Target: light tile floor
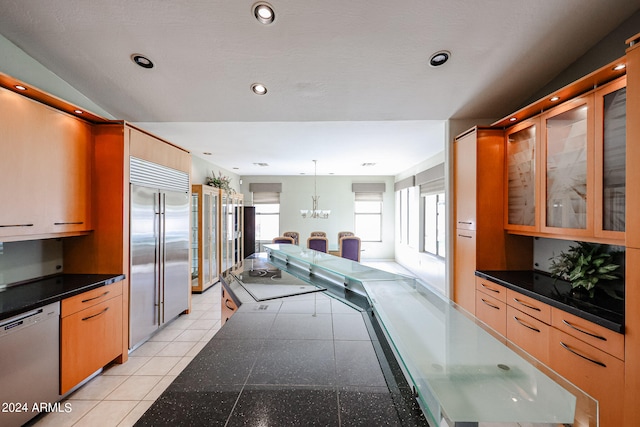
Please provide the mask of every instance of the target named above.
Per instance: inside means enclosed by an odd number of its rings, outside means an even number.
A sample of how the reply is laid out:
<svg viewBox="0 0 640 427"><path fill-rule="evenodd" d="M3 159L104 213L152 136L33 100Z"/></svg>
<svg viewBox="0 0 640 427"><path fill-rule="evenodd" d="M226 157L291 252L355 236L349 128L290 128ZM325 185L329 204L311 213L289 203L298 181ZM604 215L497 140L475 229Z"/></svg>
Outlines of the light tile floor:
<svg viewBox="0 0 640 427"><path fill-rule="evenodd" d="M190 314L182 315L130 354L127 363L120 365L111 365L68 397L61 406L68 402L70 406L70 412L52 412L36 420L34 425L40 427L96 427L124 427L133 425L214 335L221 328L220 283L202 293L192 295L192 310ZM366 262L369 266L390 272L411 275L402 266L392 262Z"/></svg>

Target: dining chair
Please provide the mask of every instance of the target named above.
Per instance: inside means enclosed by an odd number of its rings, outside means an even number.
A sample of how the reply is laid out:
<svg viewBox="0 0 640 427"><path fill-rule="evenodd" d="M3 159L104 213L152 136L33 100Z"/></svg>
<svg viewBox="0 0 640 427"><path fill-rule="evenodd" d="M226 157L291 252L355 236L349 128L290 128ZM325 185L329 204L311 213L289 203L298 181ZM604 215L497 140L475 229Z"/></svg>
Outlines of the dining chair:
<svg viewBox="0 0 640 427"><path fill-rule="evenodd" d="M294 240L292 237L284 236L280 236L272 239L272 243L285 244L294 244Z"/></svg>
<svg viewBox="0 0 640 427"><path fill-rule="evenodd" d="M288 231L283 233L283 236L288 237L290 237L294 239L294 244L297 245L299 244L299 233L294 231Z"/></svg>
<svg viewBox="0 0 640 427"><path fill-rule="evenodd" d="M310 234L311 237L327 237L327 236L326 232L320 231L312 231Z"/></svg>
<svg viewBox="0 0 640 427"><path fill-rule="evenodd" d="M354 236L356 235L352 232L348 231L342 231L338 233L338 243L342 237L349 237Z"/></svg>
<svg viewBox="0 0 640 427"><path fill-rule="evenodd" d="M312 236L307 239L307 247L310 249L316 250L317 251L326 253L328 249L328 239L325 237L316 236Z"/></svg>
<svg viewBox="0 0 640 427"><path fill-rule="evenodd" d="M361 242L360 238L353 236L342 237L339 241L339 256L348 259L360 262Z"/></svg>

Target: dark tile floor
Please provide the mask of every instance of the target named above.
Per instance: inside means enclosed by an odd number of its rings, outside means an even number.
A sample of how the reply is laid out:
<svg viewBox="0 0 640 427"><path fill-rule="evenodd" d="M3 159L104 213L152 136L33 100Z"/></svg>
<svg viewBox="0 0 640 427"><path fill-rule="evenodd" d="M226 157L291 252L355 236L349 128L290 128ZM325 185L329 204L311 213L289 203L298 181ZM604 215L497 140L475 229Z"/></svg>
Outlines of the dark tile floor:
<svg viewBox="0 0 640 427"><path fill-rule="evenodd" d="M245 304L211 340L140 419L136 425L143 426L177 425L276 426L318 425L323 426L398 426L403 424L396 408L375 351L363 315L339 301L320 292L272 301L266 301L258 305Z"/></svg>

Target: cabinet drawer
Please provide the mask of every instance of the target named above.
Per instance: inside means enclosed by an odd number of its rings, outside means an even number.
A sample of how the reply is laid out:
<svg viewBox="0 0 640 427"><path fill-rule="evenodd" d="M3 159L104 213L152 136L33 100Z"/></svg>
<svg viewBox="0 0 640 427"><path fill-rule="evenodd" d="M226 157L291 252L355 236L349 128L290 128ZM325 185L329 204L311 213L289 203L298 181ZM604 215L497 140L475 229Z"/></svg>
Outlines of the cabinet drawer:
<svg viewBox="0 0 640 427"><path fill-rule="evenodd" d="M615 332L586 320L561 310L554 307L552 310L552 326L601 350L624 361L624 335Z"/></svg>
<svg viewBox="0 0 640 427"><path fill-rule="evenodd" d="M544 364L548 365L549 361L549 346L550 326L507 305L507 316L506 325L507 331L506 335L508 339Z"/></svg>
<svg viewBox="0 0 640 427"><path fill-rule="evenodd" d="M551 368L593 397L599 402L600 410L600 427L615 427L624 425L622 419L624 396L624 363L612 356L599 350L588 344L555 328L551 328L550 355L552 362Z"/></svg>
<svg viewBox="0 0 640 427"><path fill-rule="evenodd" d="M221 303L222 309L222 324L226 323L226 321L230 319L231 316L235 313L238 308L238 306L231 297L228 292L223 288L221 293L222 297Z"/></svg>
<svg viewBox="0 0 640 427"><path fill-rule="evenodd" d="M507 289L503 286L495 283L484 278L476 277L476 289L486 294L491 296L499 301L506 302L507 296Z"/></svg>
<svg viewBox="0 0 640 427"><path fill-rule="evenodd" d="M506 336L506 305L504 302L497 299L482 292L476 292L476 317L485 323L503 336Z"/></svg>
<svg viewBox="0 0 640 427"><path fill-rule="evenodd" d="M550 306L532 298L526 296L510 289L507 289L507 304L547 324L551 324L551 308Z"/></svg>
<svg viewBox="0 0 640 427"><path fill-rule="evenodd" d="M122 353L122 297L119 295L65 317L61 321L61 353L60 357L61 365L61 394L65 393L97 370L103 367Z"/></svg>
<svg viewBox="0 0 640 427"><path fill-rule="evenodd" d="M65 317L74 313L102 302L106 300L122 294L122 282L120 281L107 286L103 286L63 300L61 306L61 317Z"/></svg>

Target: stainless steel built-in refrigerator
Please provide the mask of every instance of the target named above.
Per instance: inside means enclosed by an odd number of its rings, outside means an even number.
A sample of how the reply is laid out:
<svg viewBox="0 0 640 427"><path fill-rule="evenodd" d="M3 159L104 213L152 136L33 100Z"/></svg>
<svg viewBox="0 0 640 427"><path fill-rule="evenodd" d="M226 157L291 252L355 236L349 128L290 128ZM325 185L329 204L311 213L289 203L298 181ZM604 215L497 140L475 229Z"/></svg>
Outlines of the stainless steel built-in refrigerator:
<svg viewBox="0 0 640 427"><path fill-rule="evenodd" d="M144 341L166 323L187 309L190 289L189 254L190 188L189 177L186 173L132 157L131 161L130 232L131 241L130 250L130 324L129 347L132 348Z"/></svg>

